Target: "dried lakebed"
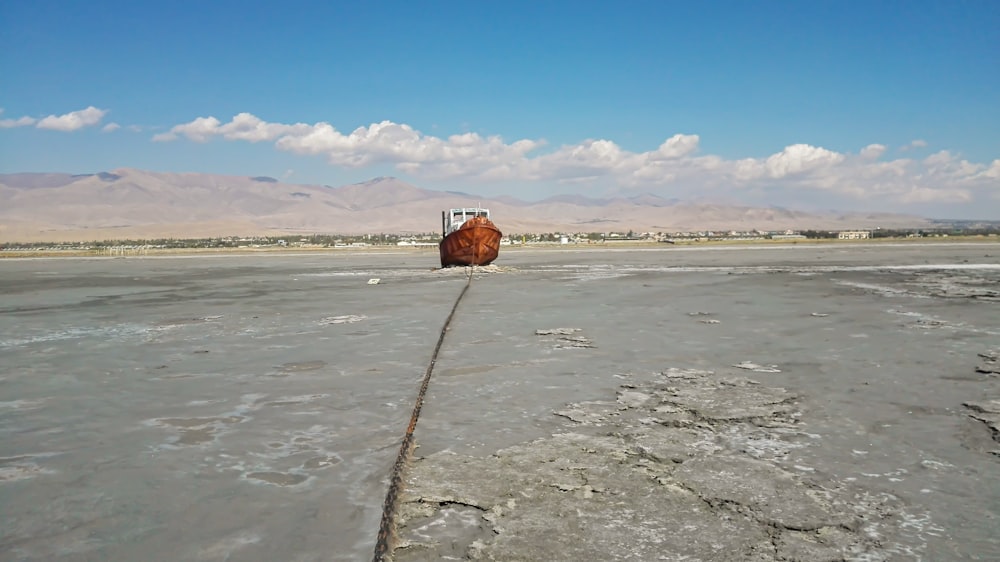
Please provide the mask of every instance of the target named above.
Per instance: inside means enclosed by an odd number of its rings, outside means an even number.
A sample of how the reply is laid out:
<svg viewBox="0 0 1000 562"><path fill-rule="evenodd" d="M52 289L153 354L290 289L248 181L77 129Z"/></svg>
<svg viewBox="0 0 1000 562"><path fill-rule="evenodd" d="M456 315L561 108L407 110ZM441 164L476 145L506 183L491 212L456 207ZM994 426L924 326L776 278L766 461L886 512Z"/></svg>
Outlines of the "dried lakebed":
<svg viewBox="0 0 1000 562"><path fill-rule="evenodd" d="M994 559L1000 546L990 530L997 525L1000 402L996 377L997 350L973 351L1000 340L1000 326L994 318L1000 268L886 267L702 267L701 272L759 278L762 272L802 303L790 308L756 283L748 294L782 317L777 324L763 314L741 316L729 303L743 304L740 292L701 310L670 309L671 327L687 319L717 331L718 350L678 351L675 331L657 354L644 330L662 311L647 306L639 319L617 325L632 325L631 341L601 341L594 327L535 328L536 339L554 352L585 354L598 347L630 348L645 356L684 356L694 365L661 366L661 372L626 370L637 358L602 373L577 355L580 376L621 382L607 400L574 402L551 411L551 435L489 451L486 439L462 445L476 430L460 430L452 446L417 429L417 442L429 439L431 452L412 463L400 516L395 561L406 562L446 559L495 560L723 560L788 561ZM665 269L645 266L607 267L597 265L566 270L564 279L581 284L624 278L651 288ZM788 349L795 338L813 338L811 349ZM947 355L933 362L919 346L927 345ZM930 379L948 387L947 398L934 396ZM849 408L822 405L830 391ZM764 329L748 329L747 319L765 324ZM793 392L775 382L792 383Z"/></svg>
<svg viewBox="0 0 1000 562"><path fill-rule="evenodd" d="M1000 451L997 360L1000 347L1000 245L842 245L819 247L512 252L476 274L441 349L417 431L395 554L399 560L452 559L923 560L1000 560ZM332 255L155 259L4 260L0 269L0 560L370 560L390 469L439 330L468 273L436 270L436 254L404 253L396 255Z"/></svg>
<svg viewBox="0 0 1000 562"><path fill-rule="evenodd" d="M437 560L449 557L496 560L802 560L884 559L899 547L898 536L918 515L908 512L897 498L822 476L813 468L787 465L784 460L789 450L816 444L796 420L801 416L795 394L741 377L721 377L710 371L672 368L653 379L623 383L615 401L578 403L556 413L574 422L563 432L481 457L440 452L414 464L401 517L400 547L395 554L396 561Z"/></svg>

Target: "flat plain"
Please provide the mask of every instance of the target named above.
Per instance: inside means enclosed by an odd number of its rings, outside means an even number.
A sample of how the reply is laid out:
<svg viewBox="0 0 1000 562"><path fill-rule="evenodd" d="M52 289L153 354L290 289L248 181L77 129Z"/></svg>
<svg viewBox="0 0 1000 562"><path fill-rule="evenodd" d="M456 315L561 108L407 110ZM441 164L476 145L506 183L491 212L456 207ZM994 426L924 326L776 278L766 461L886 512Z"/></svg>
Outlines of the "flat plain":
<svg viewBox="0 0 1000 562"><path fill-rule="evenodd" d="M444 340L419 424L399 520L396 559L577 560L1000 560L1000 462L997 424L1000 419L1000 245L915 243L504 251L494 266L477 269ZM438 270L433 251L9 260L0 267L0 560L355 560L371 558L388 477L420 383L446 317L467 280L467 270Z"/></svg>

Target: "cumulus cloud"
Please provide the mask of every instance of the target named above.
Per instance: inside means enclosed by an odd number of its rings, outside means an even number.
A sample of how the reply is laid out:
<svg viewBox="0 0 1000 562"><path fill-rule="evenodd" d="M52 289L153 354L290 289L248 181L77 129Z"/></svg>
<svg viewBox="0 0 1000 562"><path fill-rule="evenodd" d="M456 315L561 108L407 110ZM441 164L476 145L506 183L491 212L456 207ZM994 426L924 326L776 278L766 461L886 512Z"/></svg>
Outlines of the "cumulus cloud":
<svg viewBox="0 0 1000 562"><path fill-rule="evenodd" d="M700 138L698 135L691 135L677 134L668 139L654 152L649 155L650 159L674 159L683 157L693 153L698 149Z"/></svg>
<svg viewBox="0 0 1000 562"><path fill-rule="evenodd" d="M885 145L879 144L870 144L861 150L860 155L863 158L869 160L873 160L877 159L886 152L887 148Z"/></svg>
<svg viewBox="0 0 1000 562"><path fill-rule="evenodd" d="M100 130L103 132L112 132L121 128L121 127L118 123L112 122L107 124Z"/></svg>
<svg viewBox="0 0 1000 562"><path fill-rule="evenodd" d="M900 147L899 150L902 152L920 148L924 148L928 146L928 144L925 140L921 139L915 139L909 143Z"/></svg>
<svg viewBox="0 0 1000 562"><path fill-rule="evenodd" d="M91 106L84 109L67 113L62 115L50 115L41 119L25 116L15 119L0 119L0 128L10 128L32 126L43 129L69 132L77 130L82 128L99 124L108 111ZM110 124L103 129L108 131L107 127L112 125L117 128L116 124ZM0 108L0 113L4 112Z"/></svg>
<svg viewBox="0 0 1000 562"><path fill-rule="evenodd" d="M844 160L844 155L820 147L816 147L805 144L795 144L787 147L781 152L768 157L765 163L765 168L770 178L780 178L838 164Z"/></svg>
<svg viewBox="0 0 1000 562"><path fill-rule="evenodd" d="M190 140L197 142L207 142L210 137L214 135L221 123L216 118L212 117L207 118L199 117L192 122L172 127L169 132L154 135L152 140L156 142L160 142L176 140L181 136L185 136Z"/></svg>
<svg viewBox="0 0 1000 562"><path fill-rule="evenodd" d="M38 121L36 125L37 128L61 131L74 131L86 127L98 124L108 112L107 110L99 109L93 106L90 106L85 109L71 112L61 115L50 115Z"/></svg>
<svg viewBox="0 0 1000 562"><path fill-rule="evenodd" d="M981 173L981 177L996 180L1000 180L1000 159L996 159L991 162L989 167ZM1000 195L1000 192L997 193Z"/></svg>
<svg viewBox="0 0 1000 562"><path fill-rule="evenodd" d="M802 192L813 190L858 200L883 200L901 203L968 202L983 192L1000 192L1000 159L988 165L969 162L945 150L919 160L902 158L883 160L888 148L882 144L869 144L855 153L840 152L804 143L792 144L766 157L729 160L713 155L700 155L700 137L693 134L675 134L650 151L632 152L607 139L595 139L549 148L544 140L524 139L508 142L499 137L467 133L443 137L426 135L406 124L384 121L360 127L345 134L326 122L285 124L267 122L249 113L240 113L225 123L214 117L201 117L173 127L167 132L153 137L157 141L172 141L184 138L198 143L218 139L252 142L272 142L278 150L323 157L333 165L349 168L388 164L418 179L482 182L557 182L601 185L612 188L665 192L673 189L716 190L788 189ZM917 140L906 146L921 147L927 143Z"/></svg>
<svg viewBox="0 0 1000 562"><path fill-rule="evenodd" d="M15 119L8 118L0 119L0 128L13 128L33 125L36 121L35 119L27 116L23 116ZM4 109L0 107L0 115L4 114Z"/></svg>
<svg viewBox="0 0 1000 562"><path fill-rule="evenodd" d="M155 135L152 140L160 142L175 140L182 136L196 142L206 142L215 136L220 136L228 140L242 140L251 142L270 141L285 135L308 132L309 126L304 124L288 125L264 122L255 116L248 113L239 113L229 123L223 124L214 117L200 117L188 123L175 126L166 133Z"/></svg>
<svg viewBox="0 0 1000 562"><path fill-rule="evenodd" d="M23 116L14 120L9 118L0 120L0 128L13 128L33 125L36 121L35 119L27 116Z"/></svg>

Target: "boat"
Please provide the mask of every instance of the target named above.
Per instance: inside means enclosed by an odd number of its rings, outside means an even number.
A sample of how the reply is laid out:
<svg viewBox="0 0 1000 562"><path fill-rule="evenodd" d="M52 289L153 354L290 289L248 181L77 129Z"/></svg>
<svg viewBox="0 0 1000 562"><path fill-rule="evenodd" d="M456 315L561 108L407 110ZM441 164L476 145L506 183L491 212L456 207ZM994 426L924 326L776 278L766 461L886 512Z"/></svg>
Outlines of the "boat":
<svg viewBox="0 0 1000 562"><path fill-rule="evenodd" d="M441 267L460 266L478 266L487 265L494 261L498 256L502 233L490 219L489 209L477 208L455 208L442 212L442 232L443 238L439 245L441 263Z"/></svg>

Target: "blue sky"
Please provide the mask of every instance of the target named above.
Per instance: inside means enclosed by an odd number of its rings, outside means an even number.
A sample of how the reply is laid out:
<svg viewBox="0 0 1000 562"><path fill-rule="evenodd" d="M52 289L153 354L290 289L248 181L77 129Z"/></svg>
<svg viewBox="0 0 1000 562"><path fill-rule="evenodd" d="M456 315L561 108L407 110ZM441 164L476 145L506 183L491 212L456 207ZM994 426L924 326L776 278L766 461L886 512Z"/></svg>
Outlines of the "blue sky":
<svg viewBox="0 0 1000 562"><path fill-rule="evenodd" d="M121 168L273 176L290 182L341 185L389 174L429 189L456 189L482 195L508 194L531 200L565 192L596 196L648 193L671 197L799 208L915 212L936 217L1000 218L1000 2L900 2L359 2L70 2L5 2L0 5L0 172L49 171L81 173Z"/></svg>

